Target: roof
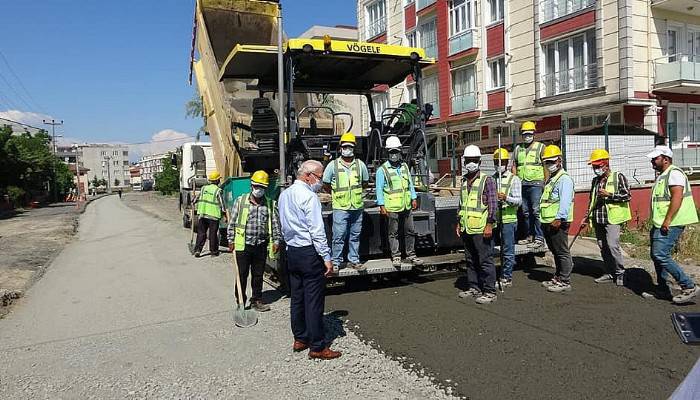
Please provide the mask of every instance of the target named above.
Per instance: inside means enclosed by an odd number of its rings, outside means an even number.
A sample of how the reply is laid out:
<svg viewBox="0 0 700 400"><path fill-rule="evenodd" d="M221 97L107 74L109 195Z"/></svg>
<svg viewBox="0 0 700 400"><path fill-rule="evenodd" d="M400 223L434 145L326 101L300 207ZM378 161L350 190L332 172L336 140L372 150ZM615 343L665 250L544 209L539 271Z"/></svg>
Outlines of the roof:
<svg viewBox="0 0 700 400"><path fill-rule="evenodd" d="M358 36L358 30L356 27L338 26L333 27L329 26L314 25L299 36L300 38L323 39L324 36L327 35L336 40L357 40Z"/></svg>
<svg viewBox="0 0 700 400"><path fill-rule="evenodd" d="M425 51L421 48L381 44L335 40L331 41L329 51L325 49L324 41L319 39L290 39L285 46L285 57L293 59L297 70L294 83L295 91L301 93L368 93L377 85L393 86L403 81L413 70L413 64L418 63L421 67L433 64L434 60L425 57ZM258 88L264 91L277 89L277 48L273 46L247 45L236 45L221 69L219 80L234 79L241 80L258 79Z"/></svg>

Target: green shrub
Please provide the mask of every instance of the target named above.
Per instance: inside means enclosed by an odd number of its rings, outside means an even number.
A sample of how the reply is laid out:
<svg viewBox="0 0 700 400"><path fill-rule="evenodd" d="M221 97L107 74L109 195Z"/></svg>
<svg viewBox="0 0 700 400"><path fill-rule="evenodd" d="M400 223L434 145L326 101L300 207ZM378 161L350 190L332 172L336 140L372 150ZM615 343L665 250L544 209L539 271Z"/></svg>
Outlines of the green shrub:
<svg viewBox="0 0 700 400"><path fill-rule="evenodd" d="M7 193L9 197L11 203L15 208L20 207L24 205L26 200L26 191L21 188L14 186L9 186L7 189Z"/></svg>

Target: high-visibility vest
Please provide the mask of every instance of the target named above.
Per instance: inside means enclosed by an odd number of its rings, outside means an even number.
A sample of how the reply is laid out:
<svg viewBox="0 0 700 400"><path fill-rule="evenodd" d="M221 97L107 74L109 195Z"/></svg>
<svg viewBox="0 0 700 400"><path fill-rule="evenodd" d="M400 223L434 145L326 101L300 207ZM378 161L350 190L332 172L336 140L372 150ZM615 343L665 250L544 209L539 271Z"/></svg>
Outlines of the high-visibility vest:
<svg viewBox="0 0 700 400"><path fill-rule="evenodd" d="M397 173L395 168L387 161L381 167L385 176L385 183L382 189L384 194L384 205L387 211L392 212L401 212L411 207L410 179L411 179L407 163L401 163L401 174Z"/></svg>
<svg viewBox="0 0 700 400"><path fill-rule="evenodd" d="M545 145L539 142L534 142L527 148L520 146L516 155L517 163L517 174L522 180L530 182L535 181L544 181L544 168L540 156Z"/></svg>
<svg viewBox="0 0 700 400"><path fill-rule="evenodd" d="M517 211L518 207L513 205L508 204L506 201L503 201L500 208L501 216L500 220L504 224L517 222ZM508 172L507 177L503 176L501 177L500 182L499 192L509 196L511 191L512 182L514 178L514 174Z"/></svg>
<svg viewBox="0 0 700 400"><path fill-rule="evenodd" d="M207 184L201 190L197 206L197 213L200 215L206 215L217 219L221 218L221 207L217 199L221 189L216 184Z"/></svg>
<svg viewBox="0 0 700 400"><path fill-rule="evenodd" d="M554 199L552 197L552 193L557 183L561 177L569 174L561 168L558 173L553 177L551 177L544 187L542 196L540 200L540 221L543 223L550 223L555 220L560 208L560 198ZM567 218L568 223L573 221L573 198L572 198Z"/></svg>
<svg viewBox="0 0 700 400"><path fill-rule="evenodd" d="M609 224L619 225L627 221L631 220L631 212L629 202L615 203L606 202L604 204L607 211L608 219ZM619 182L619 172L611 171L605 186L605 191L614 194L618 192ZM596 184L591 188L590 198L589 215L595 206L597 201L598 191L598 185Z"/></svg>
<svg viewBox="0 0 700 400"><path fill-rule="evenodd" d="M671 197L670 188L668 182L671 171L677 170L686 175L681 169L672 165L657 178L652 190L651 209L652 221L655 227L659 228L662 226L670 205ZM683 226L692 224L698 222L698 216L687 175L683 192L683 199L680 208L670 222L670 226Z"/></svg>
<svg viewBox="0 0 700 400"><path fill-rule="evenodd" d="M234 243L236 252L245 250L245 235L248 218L250 211L250 194L245 194L240 196L240 200L238 204L238 213L235 231ZM266 198L266 205L268 209L267 223L268 233L268 257L271 259L276 259L277 253L273 250L272 233L272 223L277 207L276 202Z"/></svg>
<svg viewBox="0 0 700 400"><path fill-rule="evenodd" d="M362 209L364 205L361 175L360 161L355 159L348 168L340 168L340 164L339 159L334 159L334 166L335 172L334 181L332 187L332 209L339 210Z"/></svg>
<svg viewBox="0 0 700 400"><path fill-rule="evenodd" d="M488 207L484 205L482 199L487 178L487 174L480 173L479 177L475 179L470 189L466 178L462 184L461 193L460 226L461 230L469 234L483 234L485 228L487 223L488 213Z"/></svg>

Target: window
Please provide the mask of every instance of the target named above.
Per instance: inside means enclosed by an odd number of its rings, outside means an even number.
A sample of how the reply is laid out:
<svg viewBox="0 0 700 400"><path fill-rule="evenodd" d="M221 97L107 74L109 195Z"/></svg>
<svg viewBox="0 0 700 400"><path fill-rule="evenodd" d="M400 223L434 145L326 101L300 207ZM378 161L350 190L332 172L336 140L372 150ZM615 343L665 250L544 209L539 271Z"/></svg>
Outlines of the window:
<svg viewBox="0 0 700 400"><path fill-rule="evenodd" d="M544 70L543 81L544 96L550 96L590 88L597 87L597 68L595 31L591 30L578 35L560 40L547 43L543 45Z"/></svg>
<svg viewBox="0 0 700 400"><path fill-rule="evenodd" d="M504 6L504 0L488 0L488 23L494 23L503 20Z"/></svg>
<svg viewBox="0 0 700 400"><path fill-rule="evenodd" d="M468 66L453 70L452 73L452 114L457 114L469 111L472 111L476 109L476 96L475 89L476 85L475 78L475 69L473 65L468 65Z"/></svg>
<svg viewBox="0 0 700 400"><path fill-rule="evenodd" d="M440 116L439 97L438 82L437 75L433 75L423 79L422 94L423 102L426 104L430 104L433 106L433 110L431 118L436 118Z"/></svg>
<svg viewBox="0 0 700 400"><path fill-rule="evenodd" d="M113 161L113 165L116 166L120 165L119 164L119 161Z"/></svg>
<svg viewBox="0 0 700 400"><path fill-rule="evenodd" d="M414 0L404 0L404 6L407 6L414 3L416 1Z"/></svg>
<svg viewBox="0 0 700 400"><path fill-rule="evenodd" d="M476 130L477 131L468 131L462 132L462 136L461 134L463 144L467 145L471 143L476 142L481 140L481 135L480 131Z"/></svg>
<svg viewBox="0 0 700 400"><path fill-rule="evenodd" d="M419 47L419 45L417 39L417 31L413 31L409 33L406 33L407 42L409 47Z"/></svg>
<svg viewBox="0 0 700 400"><path fill-rule="evenodd" d="M367 38L372 38L377 36L386 32L386 23L385 0L377 0L366 6L367 34Z"/></svg>
<svg viewBox="0 0 700 400"><path fill-rule="evenodd" d="M101 155L103 156L106 156L107 154L107 152L105 151L101 151Z"/></svg>
<svg viewBox="0 0 700 400"><path fill-rule="evenodd" d="M448 158L452 158L453 148L454 141L452 136L443 136L439 138L441 144L440 146L440 150L439 158L443 159Z"/></svg>
<svg viewBox="0 0 700 400"><path fill-rule="evenodd" d="M427 57L433 58L437 58L438 53L437 48L437 40L436 21L433 17L433 19L420 25L420 39L421 45L424 49Z"/></svg>
<svg viewBox="0 0 700 400"><path fill-rule="evenodd" d="M541 23L547 22L595 5L596 0L544 0L540 2L540 7Z"/></svg>
<svg viewBox="0 0 700 400"><path fill-rule="evenodd" d="M124 166L128 166L129 165L127 160L124 160L123 163Z"/></svg>
<svg viewBox="0 0 700 400"><path fill-rule="evenodd" d="M128 157L128 151L123 151L122 154L124 157Z"/></svg>
<svg viewBox="0 0 700 400"><path fill-rule="evenodd" d="M489 84L489 89L494 89L501 88L505 86L505 60L503 57L498 59L490 61L488 63L490 77Z"/></svg>
<svg viewBox="0 0 700 400"><path fill-rule="evenodd" d="M473 26L474 3L472 1L462 0L452 0L449 4L450 37L460 34L472 28Z"/></svg>
<svg viewBox="0 0 700 400"><path fill-rule="evenodd" d="M383 112L389 105L389 97L387 92L372 95L372 99L373 107L377 120L381 120Z"/></svg>
<svg viewBox="0 0 700 400"><path fill-rule="evenodd" d="M116 156L120 153L117 151L113 151L113 155Z"/></svg>

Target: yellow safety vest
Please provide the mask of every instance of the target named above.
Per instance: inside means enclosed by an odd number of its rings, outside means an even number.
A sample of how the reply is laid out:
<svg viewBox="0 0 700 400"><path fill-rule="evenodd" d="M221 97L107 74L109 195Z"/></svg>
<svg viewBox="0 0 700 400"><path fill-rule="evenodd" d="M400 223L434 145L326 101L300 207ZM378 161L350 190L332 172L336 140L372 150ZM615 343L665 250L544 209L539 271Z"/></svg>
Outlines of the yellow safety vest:
<svg viewBox="0 0 700 400"><path fill-rule="evenodd" d="M332 209L339 210L362 209L364 205L360 166L359 164L361 161L354 159L348 168L340 168L340 164L339 159L334 159L334 166L335 174L332 189Z"/></svg>
<svg viewBox="0 0 700 400"><path fill-rule="evenodd" d="M608 202L604 200L604 204L608 215L608 222L611 224L618 225L630 220L631 220L631 212L629 202L615 203ZM618 192L619 177L619 173L615 171L610 171L605 187L605 191L614 194ZM598 185L596 184L591 188L590 199L591 199L589 207L589 216L597 201Z"/></svg>
<svg viewBox="0 0 700 400"><path fill-rule="evenodd" d="M681 169L672 165L657 178L652 190L651 208L652 222L657 229L662 226L670 205L671 197L670 188L668 182L671 171L678 170L685 175ZM683 199L680 208L670 222L670 226L683 226L693 224L698 222L698 216L689 182L686 175L686 182L683 193Z"/></svg>
<svg viewBox="0 0 700 400"><path fill-rule="evenodd" d="M210 216L217 219L221 219L221 209L218 200L217 200L220 189L216 184L207 184L201 190L197 206L197 214Z"/></svg>
<svg viewBox="0 0 700 400"><path fill-rule="evenodd" d="M503 224L505 224L517 222L517 211L518 207L513 205L508 204L506 201L503 201L501 205L501 220ZM510 195L512 183L514 176L512 173L509 173L507 178L501 177L500 182L499 193L505 193L506 197Z"/></svg>
<svg viewBox="0 0 700 400"><path fill-rule="evenodd" d="M488 206L483 204L482 198L485 188L487 178L486 174L480 173L479 177L474 180L470 190L466 178L462 184L461 193L460 226L462 231L468 234L482 234L487 223L488 213Z"/></svg>
<svg viewBox="0 0 700 400"><path fill-rule="evenodd" d="M559 179L563 176L569 174L561 168L558 173L554 177L550 177L543 190L542 196L540 200L540 219L541 223L550 223L555 220L560 208L560 198L554 199L552 197L552 193ZM573 197L572 199L567 218L568 223L573 221L573 213L574 209L573 204Z"/></svg>
<svg viewBox="0 0 700 400"><path fill-rule="evenodd" d="M518 147L518 152L516 156L517 162L517 175L524 181L531 182L544 180L544 167L540 156L544 148L544 144L537 142L533 142L528 148Z"/></svg>
<svg viewBox="0 0 700 400"><path fill-rule="evenodd" d="M245 194L240 196L240 201L238 204L238 215L236 224L234 242L236 251L241 251L245 250L245 235L248 218L250 211L250 194ZM268 210L267 226L268 230L268 258L273 260L276 259L277 255L273 248L272 235L272 223L277 207L276 202L266 198L266 203Z"/></svg>
<svg viewBox="0 0 700 400"><path fill-rule="evenodd" d="M384 205L387 211L392 212L400 212L411 208L410 175L407 163L401 163L401 175L397 174L396 169L389 162L385 162L381 167L385 176L385 183L383 188L384 196Z"/></svg>

